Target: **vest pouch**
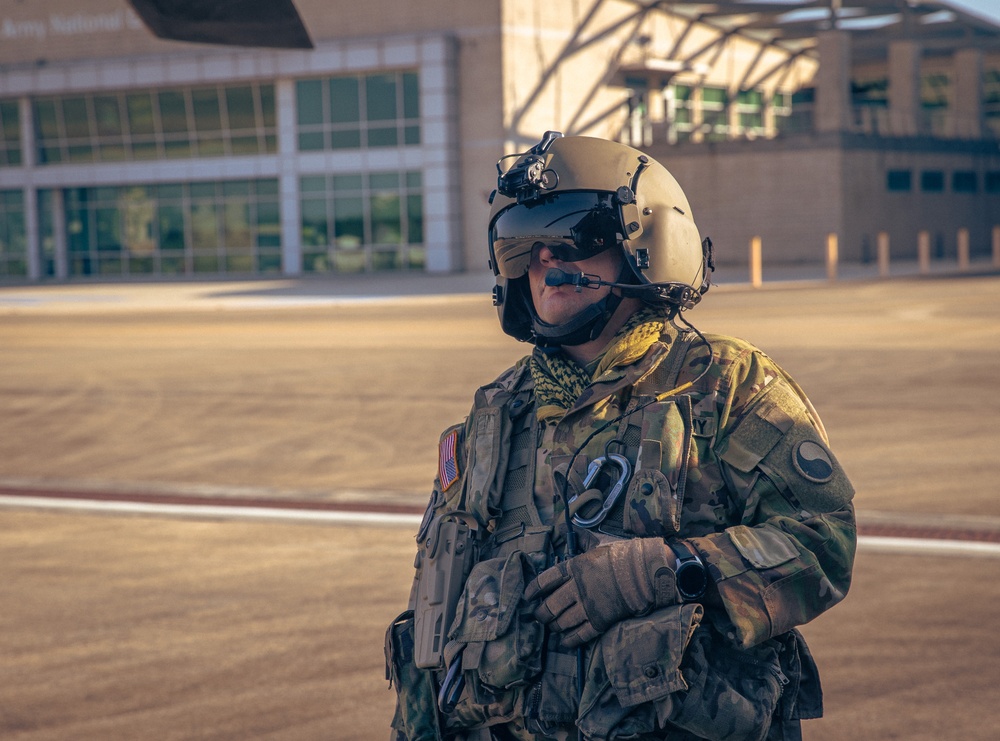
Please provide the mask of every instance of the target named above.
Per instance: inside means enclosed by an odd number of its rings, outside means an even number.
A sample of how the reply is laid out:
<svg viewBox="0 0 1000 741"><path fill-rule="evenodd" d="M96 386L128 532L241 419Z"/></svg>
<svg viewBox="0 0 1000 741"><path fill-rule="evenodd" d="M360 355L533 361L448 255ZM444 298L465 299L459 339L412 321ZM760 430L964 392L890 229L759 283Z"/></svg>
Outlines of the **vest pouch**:
<svg viewBox="0 0 1000 741"><path fill-rule="evenodd" d="M691 402L689 397L682 396L672 400L654 403L643 409L641 433L635 471L627 491L623 516L623 525L626 532L643 537L670 537L680 531L684 497L692 442Z"/></svg>
<svg viewBox="0 0 1000 741"><path fill-rule="evenodd" d="M511 422L504 406L490 406L474 410L470 424L469 457L466 473L464 494L467 509L484 525L501 515L500 502L504 487L504 482L510 450Z"/></svg>
<svg viewBox="0 0 1000 741"><path fill-rule="evenodd" d="M390 682L390 686L395 685L397 696L396 710L391 725L394 731L409 741L439 741L443 738L439 727L435 684L433 673L418 669L414 662L414 622L412 610L399 615L389 626L386 632L385 644L386 677Z"/></svg>
<svg viewBox="0 0 1000 741"><path fill-rule="evenodd" d="M528 556L521 551L516 551L507 556L480 561L473 567L461 597L445 653L448 664L460 659L465 683L465 687L454 709L447 718L448 728L467 728L504 722L521 714L525 686L540 673L544 629L531 615L531 607L522 601L525 585L535 575Z"/></svg>
<svg viewBox="0 0 1000 741"><path fill-rule="evenodd" d="M735 648L715 631L706 626L696 632L681 667L688 689L677 696L678 703L669 716L669 723L709 741L761 741L767 737L783 688L788 682L781 670L778 642L770 640L746 650Z"/></svg>
<svg viewBox="0 0 1000 741"><path fill-rule="evenodd" d="M664 726L666 716L677 708L676 694L687 688L680 666L687 646L703 615L703 607L696 603L669 606L644 616L621 621L608 630L598 641L591 656L580 706L578 726L586 738L616 739L654 733Z"/></svg>

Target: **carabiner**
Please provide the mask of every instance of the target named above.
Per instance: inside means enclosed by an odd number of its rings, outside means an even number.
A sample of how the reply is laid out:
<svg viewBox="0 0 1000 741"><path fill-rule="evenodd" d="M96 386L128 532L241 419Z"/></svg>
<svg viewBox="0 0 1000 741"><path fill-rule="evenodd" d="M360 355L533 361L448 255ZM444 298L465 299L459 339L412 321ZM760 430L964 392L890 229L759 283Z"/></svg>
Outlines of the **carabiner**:
<svg viewBox="0 0 1000 741"><path fill-rule="evenodd" d="M615 454L611 454L597 458L591 462L583 482L584 492L571 498L568 503L571 509L579 509L594 497L590 488L606 464L612 464L618 466L620 473L617 480L604 498L600 509L594 516L587 518L582 517L578 514L572 515L572 522L579 527L586 528L591 528L601 523L606 517L618 499L628 483L631 473L631 465L625 456ZM584 497L578 508L572 506L580 497Z"/></svg>

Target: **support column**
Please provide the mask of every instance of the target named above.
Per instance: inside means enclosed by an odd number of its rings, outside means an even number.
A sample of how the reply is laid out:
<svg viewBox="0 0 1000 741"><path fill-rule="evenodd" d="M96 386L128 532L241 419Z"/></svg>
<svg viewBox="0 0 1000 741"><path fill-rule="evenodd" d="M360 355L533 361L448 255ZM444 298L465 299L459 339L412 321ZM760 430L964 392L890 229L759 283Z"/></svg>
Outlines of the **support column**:
<svg viewBox="0 0 1000 741"><path fill-rule="evenodd" d="M981 139L983 135L982 99L983 55L981 49L963 49L955 52L953 59L953 92L951 102L951 126L952 136L963 139Z"/></svg>
<svg viewBox="0 0 1000 741"><path fill-rule="evenodd" d="M28 279L32 281L41 280L42 267L38 212L38 200L32 177L35 165L35 152L34 125L30 98L26 96L19 99L20 141L22 160L21 166L25 174L22 192L25 228L25 243Z"/></svg>
<svg viewBox="0 0 1000 741"><path fill-rule="evenodd" d="M819 66L816 78L816 103L814 124L816 131L828 132L835 131L844 131L850 127L851 102L850 92L851 41L849 32L838 30L820 32L817 37L819 60Z"/></svg>
<svg viewBox="0 0 1000 741"><path fill-rule="evenodd" d="M889 90L888 88L890 133L897 136L917 136L920 132L921 103L920 96L920 71L921 47L916 41L892 41L889 46Z"/></svg>
<svg viewBox="0 0 1000 741"><path fill-rule="evenodd" d="M277 125L279 168L279 194L281 211L282 263L283 274L288 275L299 275L302 271L302 261L299 194L296 161L297 147L296 143L295 96L294 80L285 78L277 80L276 87Z"/></svg>

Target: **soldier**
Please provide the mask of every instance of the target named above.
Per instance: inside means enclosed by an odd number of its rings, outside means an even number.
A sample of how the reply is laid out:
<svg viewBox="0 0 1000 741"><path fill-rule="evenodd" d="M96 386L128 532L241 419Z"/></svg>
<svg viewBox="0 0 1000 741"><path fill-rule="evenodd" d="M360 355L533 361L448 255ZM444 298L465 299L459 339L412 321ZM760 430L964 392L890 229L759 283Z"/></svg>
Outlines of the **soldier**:
<svg viewBox="0 0 1000 741"><path fill-rule="evenodd" d="M852 486L831 451L820 418L796 382L762 351L739 339L701 333L683 318L709 288L711 242L702 241L682 189L664 167L639 151L610 141L549 133L528 152L501 159L489 226L490 264L496 276L494 299L504 333L534 345L533 352L476 393L470 416L440 436L438 478L418 536L417 568L409 609L390 625L386 638L387 673L399 693L391 737L396 741L592 739L800 739L800 719L820 717L822 701L817 669L797 628L842 600L849 588L856 542Z"/></svg>

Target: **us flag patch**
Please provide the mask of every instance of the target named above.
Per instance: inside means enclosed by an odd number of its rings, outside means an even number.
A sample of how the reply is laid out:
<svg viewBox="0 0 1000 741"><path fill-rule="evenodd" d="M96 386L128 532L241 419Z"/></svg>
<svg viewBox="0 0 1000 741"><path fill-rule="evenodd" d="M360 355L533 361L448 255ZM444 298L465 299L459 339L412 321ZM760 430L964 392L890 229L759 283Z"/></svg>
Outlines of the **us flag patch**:
<svg viewBox="0 0 1000 741"><path fill-rule="evenodd" d="M456 451L458 435L458 430L453 430L440 441L439 448L439 479L442 493L446 490L457 481L460 475L457 462Z"/></svg>

